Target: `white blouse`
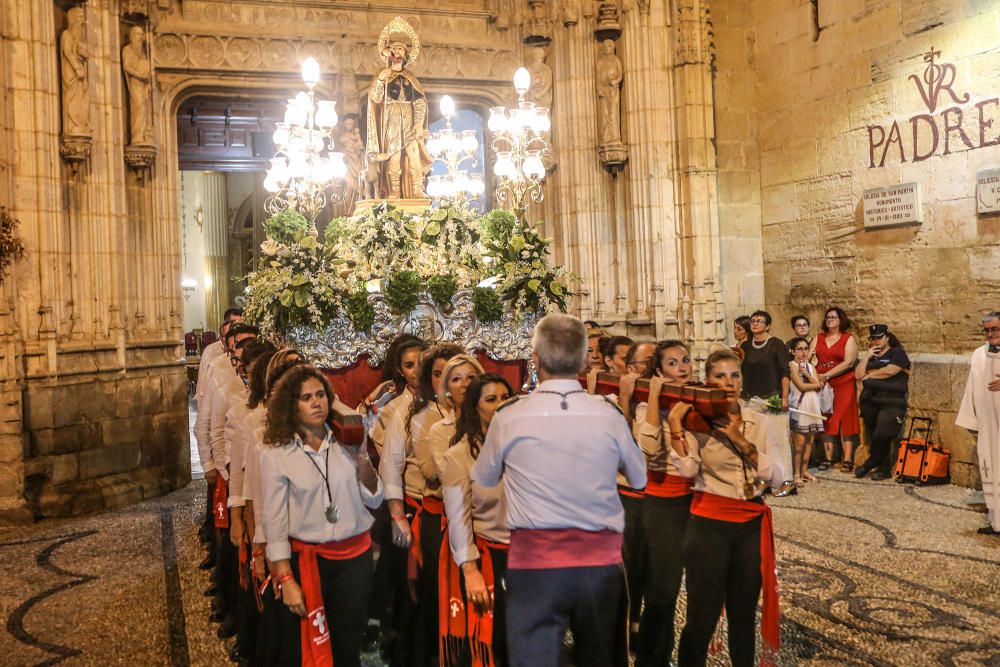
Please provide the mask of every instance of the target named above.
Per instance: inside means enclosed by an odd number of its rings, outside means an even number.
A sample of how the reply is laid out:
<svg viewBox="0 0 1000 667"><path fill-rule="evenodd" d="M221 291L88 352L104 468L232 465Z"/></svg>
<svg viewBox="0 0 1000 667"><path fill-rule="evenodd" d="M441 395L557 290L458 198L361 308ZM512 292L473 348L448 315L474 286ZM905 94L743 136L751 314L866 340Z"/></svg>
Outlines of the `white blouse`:
<svg viewBox="0 0 1000 667"><path fill-rule="evenodd" d="M505 515L506 511L503 493L503 482L494 487L485 487L472 481L471 472L476 460L472 456L467 438L463 437L458 443L448 449L442 458L441 478L448 528L449 543L454 560L458 564L478 559L480 554L475 544L475 536L478 535L490 541L507 544L510 539L510 532L506 526Z"/></svg>

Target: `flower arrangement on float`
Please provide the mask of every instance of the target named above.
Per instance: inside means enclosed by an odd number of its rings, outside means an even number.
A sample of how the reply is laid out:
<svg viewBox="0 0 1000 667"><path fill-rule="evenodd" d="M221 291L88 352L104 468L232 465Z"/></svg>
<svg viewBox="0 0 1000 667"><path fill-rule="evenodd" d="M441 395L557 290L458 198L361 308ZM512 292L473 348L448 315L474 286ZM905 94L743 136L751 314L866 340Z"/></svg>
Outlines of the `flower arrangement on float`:
<svg viewBox="0 0 1000 667"><path fill-rule="evenodd" d="M415 215L384 202L352 217L333 218L321 235L305 216L292 209L275 214L267 222L258 267L246 277L246 317L261 324L268 334L293 342L335 367L351 363L364 353L378 362L390 340L404 328L430 339L466 340L497 353L499 359L522 354L534 323L541 315L565 308L576 277L550 261L552 239L542 236L537 225L518 220L512 213L498 209L480 217L462 201L450 201Z"/></svg>

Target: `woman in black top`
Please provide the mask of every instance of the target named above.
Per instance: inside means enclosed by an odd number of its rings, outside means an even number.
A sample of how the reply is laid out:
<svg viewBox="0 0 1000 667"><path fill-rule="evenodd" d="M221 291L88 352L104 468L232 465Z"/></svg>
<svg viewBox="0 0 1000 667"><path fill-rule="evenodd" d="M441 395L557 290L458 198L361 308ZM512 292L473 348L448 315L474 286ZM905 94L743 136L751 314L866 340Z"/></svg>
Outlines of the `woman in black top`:
<svg viewBox="0 0 1000 667"><path fill-rule="evenodd" d="M753 423L748 426L748 437L761 446L761 450L777 461L784 470L785 480L779 487L771 489L776 496L795 495L796 491L793 478L788 414L789 374L790 357L783 341L770 335L771 315L765 311L757 310L749 317L750 337L740 345L743 355L742 367L743 381L741 397L745 402L755 397L772 401L778 409L755 413Z"/></svg>
<svg viewBox="0 0 1000 667"><path fill-rule="evenodd" d="M911 363L900 342L885 324L874 324L869 327L869 350L861 355L855 373L862 386L859 402L860 413L869 439L869 458L855 470L855 475L860 478L875 470L872 479L878 481L890 478L890 452L892 442L899 434L905 419L908 394L908 381Z"/></svg>

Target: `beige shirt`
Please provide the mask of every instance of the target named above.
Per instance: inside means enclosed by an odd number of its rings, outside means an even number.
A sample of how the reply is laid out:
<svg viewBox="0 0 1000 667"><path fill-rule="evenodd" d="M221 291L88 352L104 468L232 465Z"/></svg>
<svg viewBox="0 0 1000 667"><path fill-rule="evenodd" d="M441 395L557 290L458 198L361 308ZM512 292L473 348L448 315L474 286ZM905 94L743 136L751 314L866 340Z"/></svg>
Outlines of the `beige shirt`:
<svg viewBox="0 0 1000 667"><path fill-rule="evenodd" d="M669 456L679 475L693 480L693 490L710 493L724 497L743 500L747 499L744 492L745 483L760 480L765 484L755 484L754 497L760 496L768 486L780 485L784 477L784 471L779 462L758 450L758 464L756 469L744 464L742 460L729 445L713 434L685 432L687 456L682 457L671 447Z"/></svg>
<svg viewBox="0 0 1000 667"><path fill-rule="evenodd" d="M481 556L475 545L475 535L493 542L509 544L510 534L505 521L505 505L503 497L503 482L494 487L485 487L472 481L471 474L475 461L471 454L467 438L463 438L446 451L442 459L441 479L447 520L449 545L455 562L459 564L477 559Z"/></svg>
<svg viewBox="0 0 1000 667"><path fill-rule="evenodd" d="M383 455L380 462L379 473L385 487L386 498L390 500L403 500L407 495L419 500L427 493L434 497L441 498L440 489L427 491L427 481L421 469L417 451L421 449L425 466L430 464L430 453L428 440L430 427L445 415L436 404L432 404L413 416L408 434L405 426L411 407L400 408L395 411L385 432Z"/></svg>

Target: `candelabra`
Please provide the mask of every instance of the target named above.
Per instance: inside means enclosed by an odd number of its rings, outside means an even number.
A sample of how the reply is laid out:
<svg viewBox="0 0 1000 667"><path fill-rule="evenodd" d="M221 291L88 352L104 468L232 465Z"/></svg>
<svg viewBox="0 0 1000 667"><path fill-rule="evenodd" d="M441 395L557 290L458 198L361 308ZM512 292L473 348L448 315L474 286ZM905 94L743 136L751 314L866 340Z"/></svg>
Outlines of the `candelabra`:
<svg viewBox="0 0 1000 667"><path fill-rule="evenodd" d="M342 203L346 192L341 181L348 171L342 153L334 151L333 129L338 121L334 101L316 100L314 89L320 79L319 63L311 56L302 63L302 78L309 90L287 100L284 122L278 123L273 138L277 151L270 164L263 186L272 194L265 203L266 211L272 215L288 209L297 209L313 220L326 205Z"/></svg>
<svg viewBox="0 0 1000 667"><path fill-rule="evenodd" d="M500 204L510 203L517 214L523 217L530 202L540 203L543 199L542 181L547 173L541 156L549 149L548 135L550 128L549 110L544 107L537 107L524 99L531 85L530 73L523 66L514 73L514 86L519 98L517 108L494 107L490 109L488 127L492 134L492 147L497 157L494 172L497 178L496 197Z"/></svg>
<svg viewBox="0 0 1000 667"><path fill-rule="evenodd" d="M444 165L448 172L443 175L434 175L429 177L426 192L433 199L475 198L485 193L485 182L481 173L470 173L469 169L476 166L476 158L479 145L475 130L453 131L451 121L455 113L455 104L451 96L445 95L440 100L440 109L446 124L445 129L433 133L429 136L426 146L435 161Z"/></svg>

